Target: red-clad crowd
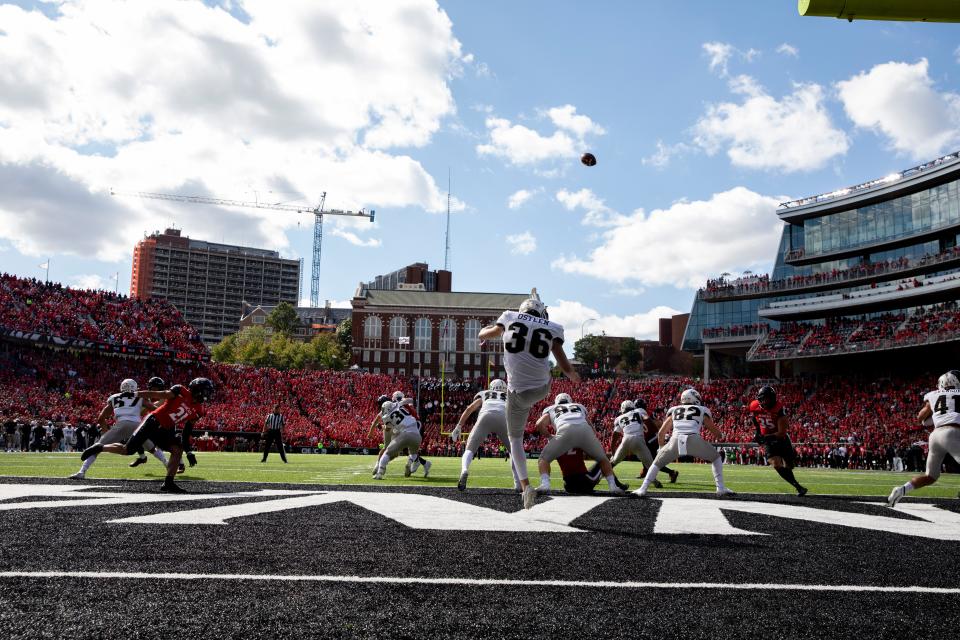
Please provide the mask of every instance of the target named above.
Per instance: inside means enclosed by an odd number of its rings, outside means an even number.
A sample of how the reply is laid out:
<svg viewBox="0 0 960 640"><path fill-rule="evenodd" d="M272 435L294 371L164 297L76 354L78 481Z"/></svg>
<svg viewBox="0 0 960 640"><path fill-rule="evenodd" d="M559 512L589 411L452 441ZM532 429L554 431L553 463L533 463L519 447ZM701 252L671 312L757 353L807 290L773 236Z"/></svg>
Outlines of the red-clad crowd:
<svg viewBox="0 0 960 640"><path fill-rule="evenodd" d="M909 345L930 344L955 339L960 331L960 311L956 303L952 302L917 310L912 315L888 314L868 319L857 320L841 318L829 320L823 324L816 324L800 322L782 324L780 328L767 332L753 349L750 357L754 359L779 359L807 355L823 355L833 353L851 353L877 350Z"/></svg>
<svg viewBox="0 0 960 640"><path fill-rule="evenodd" d="M917 258L902 257L894 260L861 264L845 269L838 269L814 274L793 276L788 278L772 279L766 274L760 275L749 275L730 280L726 275L707 281L706 286L699 290L699 295L704 299L712 300L735 296L787 292L825 284L836 284L841 285L847 282L900 272L925 266L939 264L960 259L960 247L954 247L938 254L932 254ZM804 255L800 252L791 253L796 257Z"/></svg>
<svg viewBox="0 0 960 640"><path fill-rule="evenodd" d="M0 329L31 332L63 338L76 338L108 344L164 349L193 354L206 354L207 350L197 333L174 306L166 301L133 299L106 291L72 289L57 283L50 283L4 274L0 276Z"/></svg>
<svg viewBox="0 0 960 640"><path fill-rule="evenodd" d="M418 400L419 414L425 428L424 448L429 455L461 453L463 443L454 443L446 436L477 391L476 383L459 381L413 380L378 374L320 371L284 371L211 363L188 364L47 348L23 347L0 343L0 421L51 422L65 426L94 422L108 394L116 392L121 379L129 377L143 384L150 376L160 376L170 383L184 383L200 374L212 378L218 391L196 433L201 436L206 432L260 432L265 415L278 403L286 419L285 438L293 447L376 448L382 440L382 433L370 426L377 413L376 397L399 390ZM849 456L859 455L865 460L875 452L925 439L925 432L916 422L917 398L933 384L931 380L912 378L864 382L838 376L813 382L789 381L775 383L781 401L790 413L791 435L798 446L811 447L811 459L843 442ZM753 380L718 380L705 385L688 378L673 376L638 379L590 379L576 384L566 380L554 380L550 395L531 410L525 448L538 451L545 442L534 433L533 424L556 394L565 392L589 409L589 417L605 443L611 441L613 421L623 400L643 398L654 417L662 417L684 388L696 386L710 408L726 443L749 442L755 436L745 409L762 382ZM483 454L499 453L501 445L492 440L485 445ZM216 448L224 442L214 437L197 446Z"/></svg>

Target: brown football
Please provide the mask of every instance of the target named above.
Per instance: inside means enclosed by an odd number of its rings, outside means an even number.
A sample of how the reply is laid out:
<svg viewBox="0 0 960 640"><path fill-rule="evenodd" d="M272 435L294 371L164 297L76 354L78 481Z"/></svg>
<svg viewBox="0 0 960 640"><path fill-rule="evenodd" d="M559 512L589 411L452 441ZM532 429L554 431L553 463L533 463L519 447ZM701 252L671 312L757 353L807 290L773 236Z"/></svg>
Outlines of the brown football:
<svg viewBox="0 0 960 640"><path fill-rule="evenodd" d="M581 157L581 162L585 165L591 167L597 164L596 157L592 153L586 152Z"/></svg>

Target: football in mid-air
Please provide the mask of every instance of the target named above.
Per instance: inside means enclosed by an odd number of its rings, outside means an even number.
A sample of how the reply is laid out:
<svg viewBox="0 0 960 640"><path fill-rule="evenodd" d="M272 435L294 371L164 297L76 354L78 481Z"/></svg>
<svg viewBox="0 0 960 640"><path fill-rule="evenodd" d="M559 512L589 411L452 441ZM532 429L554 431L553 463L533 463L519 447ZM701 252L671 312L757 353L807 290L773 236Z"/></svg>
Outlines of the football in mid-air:
<svg viewBox="0 0 960 640"><path fill-rule="evenodd" d="M597 164L596 156L589 152L585 152L581 157L581 162L585 165L591 167Z"/></svg>

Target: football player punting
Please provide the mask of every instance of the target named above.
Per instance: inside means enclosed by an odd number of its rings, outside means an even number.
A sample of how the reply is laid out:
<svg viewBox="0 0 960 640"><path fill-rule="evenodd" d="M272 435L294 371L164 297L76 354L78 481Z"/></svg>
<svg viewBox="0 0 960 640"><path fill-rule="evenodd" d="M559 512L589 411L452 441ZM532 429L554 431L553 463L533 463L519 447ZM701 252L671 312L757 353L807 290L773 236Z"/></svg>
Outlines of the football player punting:
<svg viewBox="0 0 960 640"><path fill-rule="evenodd" d="M508 388L506 406L506 417L512 464L521 485L523 505L527 508L532 507L537 494L528 479L523 438L527 420L532 406L549 394L551 381L549 355L553 355L558 365L567 377L574 382L580 382L579 376L570 364L562 348L564 337L563 326L549 320L546 307L534 288L530 297L521 304L518 311L505 310L494 324L483 328L479 333L480 340L502 338L504 349L504 367L507 373Z"/></svg>
<svg viewBox="0 0 960 640"><path fill-rule="evenodd" d="M124 379L120 385L120 393L109 396L95 423L103 429L110 418L114 417L114 425L103 434L99 441L103 445L126 442L130 439L140 423L143 416L153 409L153 405L136 396L137 382L131 379ZM86 473L96 460L95 454L84 459L80 470L68 478L79 480L84 479ZM155 447L153 443L148 440L142 444L166 467L167 461L162 451ZM145 454L142 461L146 462Z"/></svg>
<svg viewBox="0 0 960 640"><path fill-rule="evenodd" d="M611 465L593 428L587 420L587 410L582 404L573 403L569 394L561 393L556 396L554 404L544 409L542 414L536 425L541 434L549 436L548 425L552 423L556 432L541 452L538 462L538 468L541 478L537 492L543 494L550 493L550 463L572 449L580 449L587 456L599 462L601 472L606 479L611 493L623 496L624 492L619 486ZM526 509L533 506L525 503Z"/></svg>
<svg viewBox="0 0 960 640"><path fill-rule="evenodd" d="M507 384L503 380L495 379L490 384L489 389L476 394L472 403L466 407L459 419L457 425L451 433L451 439L458 442L463 428L472 414L480 410L476 422L468 437L461 463L462 468L457 487L461 491L465 491L469 468L480 447L491 434L495 435L505 447L509 457L510 447L507 428L506 417ZM516 489L521 489L515 468L511 463Z"/></svg>
<svg viewBox="0 0 960 640"><path fill-rule="evenodd" d="M888 498L888 506L893 507L910 491L934 484L940 476L944 458L949 454L956 460L960 460L960 376L953 370L939 377L937 390L927 393L924 397L924 403L917 417L920 422L934 426L928 441L929 447L925 474L919 475L903 485L894 488Z"/></svg>
<svg viewBox="0 0 960 640"><path fill-rule="evenodd" d="M619 445L610 461L612 467L614 467L630 455L636 455L641 461L648 470L653 461L652 455L646 444L644 436L645 428L645 422L650 419L645 409L637 408L634 402L625 399L620 406L620 415L614 419L613 440L619 434L621 438ZM657 488L662 488L661 483L654 478L653 483Z"/></svg>
<svg viewBox="0 0 960 640"><path fill-rule="evenodd" d="M749 404L750 420L756 431L756 441L764 446L767 459L781 477L797 490L799 496L805 496L808 490L797 482L793 471L797 456L787 433L788 422L785 410L778 401L775 390L769 386L764 386L759 389L755 400Z"/></svg>
<svg viewBox="0 0 960 640"><path fill-rule="evenodd" d="M131 455L149 439L158 446L170 452L171 456L167 466L167 474L160 491L175 493L186 493L173 482L179 465L181 455L189 439L193 426L204 414L202 404L212 399L215 392L214 384L207 378L195 378L187 386L175 385L168 390L156 391L138 391L136 397L160 401L163 403L148 415L134 432L126 444L118 443L104 445L99 443L87 448L80 457L83 460L103 452L125 455ZM178 426L183 430L178 440L176 433Z"/></svg>
<svg viewBox="0 0 960 640"><path fill-rule="evenodd" d="M410 412L409 407L404 404L387 400L381 404L381 422L391 430L391 436L390 441L380 456L374 478L383 479L389 461L396 457L405 449L410 452L405 470L405 475L409 475L410 466L416 459L422 439L417 421Z"/></svg>
<svg viewBox="0 0 960 640"><path fill-rule="evenodd" d="M645 497L649 486L659 469L664 465L677 460L683 456L694 456L711 462L718 496L736 495L723 484L723 459L719 452L700 436L701 429L705 429L717 438L721 437L719 430L715 427L709 409L703 405L700 394L695 389L687 389L680 394L680 405L671 408L658 433L659 451L641 487L637 492L638 496ZM669 441L666 440L666 433L671 433Z"/></svg>

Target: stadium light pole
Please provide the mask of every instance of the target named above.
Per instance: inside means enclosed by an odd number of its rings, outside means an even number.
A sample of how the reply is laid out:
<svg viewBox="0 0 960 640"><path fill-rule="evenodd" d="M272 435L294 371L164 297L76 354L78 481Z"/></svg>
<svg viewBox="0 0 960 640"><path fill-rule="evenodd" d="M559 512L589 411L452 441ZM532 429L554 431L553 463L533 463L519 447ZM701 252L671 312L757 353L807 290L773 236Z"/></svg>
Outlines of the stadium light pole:
<svg viewBox="0 0 960 640"><path fill-rule="evenodd" d="M598 319L596 318L592 318L585 320L581 325L581 340L583 339L584 335L584 329L585 327L588 323L598 321Z"/></svg>

